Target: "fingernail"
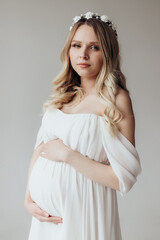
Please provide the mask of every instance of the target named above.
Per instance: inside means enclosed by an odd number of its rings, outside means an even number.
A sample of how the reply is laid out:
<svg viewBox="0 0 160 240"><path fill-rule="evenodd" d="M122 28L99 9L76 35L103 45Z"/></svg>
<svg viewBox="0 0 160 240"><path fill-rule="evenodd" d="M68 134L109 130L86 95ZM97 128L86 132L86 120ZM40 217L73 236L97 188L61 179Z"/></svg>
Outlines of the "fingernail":
<svg viewBox="0 0 160 240"><path fill-rule="evenodd" d="M45 213L45 216L48 217L50 215L47 213Z"/></svg>

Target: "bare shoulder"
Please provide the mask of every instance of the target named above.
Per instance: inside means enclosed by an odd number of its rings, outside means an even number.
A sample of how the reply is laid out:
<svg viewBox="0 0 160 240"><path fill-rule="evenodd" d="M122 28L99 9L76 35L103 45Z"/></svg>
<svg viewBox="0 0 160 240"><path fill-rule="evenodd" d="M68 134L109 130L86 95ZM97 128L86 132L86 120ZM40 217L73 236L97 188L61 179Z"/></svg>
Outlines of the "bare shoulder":
<svg viewBox="0 0 160 240"><path fill-rule="evenodd" d="M120 110L123 115L123 118L117 125L118 128L121 133L135 146L135 120L134 115L131 98L130 97L128 93L124 90L120 88L118 88L118 91L116 97L116 105L119 110Z"/></svg>
<svg viewBox="0 0 160 240"><path fill-rule="evenodd" d="M122 112L126 117L129 116L134 115L132 106L132 102L130 97L128 93L129 92L127 92L124 90L120 88L119 87L116 97L116 105L121 112L122 110Z"/></svg>

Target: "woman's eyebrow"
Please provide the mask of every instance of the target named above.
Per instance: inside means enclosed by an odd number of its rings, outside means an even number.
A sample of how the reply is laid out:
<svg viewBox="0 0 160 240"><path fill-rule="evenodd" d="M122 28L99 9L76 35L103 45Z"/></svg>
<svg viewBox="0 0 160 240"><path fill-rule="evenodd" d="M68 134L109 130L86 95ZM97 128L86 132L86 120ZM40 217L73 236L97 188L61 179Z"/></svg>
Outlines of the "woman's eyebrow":
<svg viewBox="0 0 160 240"><path fill-rule="evenodd" d="M96 44L94 43L98 44L98 42L94 41L88 43L91 44ZM76 42L83 43L80 41L76 40L72 40L72 42Z"/></svg>

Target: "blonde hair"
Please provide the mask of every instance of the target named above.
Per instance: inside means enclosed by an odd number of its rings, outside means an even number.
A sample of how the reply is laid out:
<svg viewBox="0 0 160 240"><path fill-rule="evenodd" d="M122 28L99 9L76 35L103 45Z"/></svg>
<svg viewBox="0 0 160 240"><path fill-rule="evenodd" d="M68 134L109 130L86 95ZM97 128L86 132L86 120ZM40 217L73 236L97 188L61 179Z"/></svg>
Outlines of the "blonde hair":
<svg viewBox="0 0 160 240"><path fill-rule="evenodd" d="M63 64L63 67L60 73L53 81L53 89L49 100L46 101L43 106L43 110L56 108L61 109L63 105L71 102L76 95L78 100L84 95L84 91L81 87L80 77L74 70L71 65L69 57L69 52L71 44L72 39L76 31L81 25L85 24L93 28L97 36L99 43L103 56L103 64L101 69L96 79L95 87L97 96L101 103L103 103L106 107L104 114L105 122L109 132L113 136L117 136L117 124L123 117L123 115L116 106L115 99L116 101L117 87L118 86L123 89L129 93L128 89L126 87L126 80L124 75L121 71L120 66L120 61L119 46L117 38L115 34L111 28L107 24L102 21L92 18L88 19L81 19L74 25L72 29L69 33L64 46L61 53L60 57Z"/></svg>

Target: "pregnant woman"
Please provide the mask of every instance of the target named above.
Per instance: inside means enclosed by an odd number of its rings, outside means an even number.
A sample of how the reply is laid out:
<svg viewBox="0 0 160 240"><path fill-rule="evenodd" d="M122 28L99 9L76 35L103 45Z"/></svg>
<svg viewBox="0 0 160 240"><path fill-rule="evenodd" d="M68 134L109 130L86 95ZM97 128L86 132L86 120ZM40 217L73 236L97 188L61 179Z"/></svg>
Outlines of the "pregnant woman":
<svg viewBox="0 0 160 240"><path fill-rule="evenodd" d="M44 112L41 125L38 133L33 155L30 164L24 204L26 208L32 215L32 222L29 235L29 240L122 240L121 234L117 201L117 191L123 196L129 192L141 171L140 160L135 145L135 122L131 99L126 84L126 80L120 68L119 44L115 25L104 15L102 16L89 12L75 17L60 57L63 63L63 69L53 82L53 91L49 100L44 103Z"/></svg>

